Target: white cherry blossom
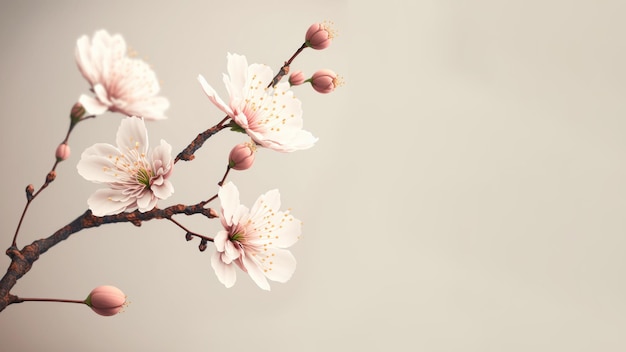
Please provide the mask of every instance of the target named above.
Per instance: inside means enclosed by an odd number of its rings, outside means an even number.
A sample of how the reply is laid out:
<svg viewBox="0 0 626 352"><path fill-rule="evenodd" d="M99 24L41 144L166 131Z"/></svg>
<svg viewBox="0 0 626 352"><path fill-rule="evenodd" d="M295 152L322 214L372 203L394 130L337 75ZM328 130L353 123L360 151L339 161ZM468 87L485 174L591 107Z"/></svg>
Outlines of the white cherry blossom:
<svg viewBox="0 0 626 352"><path fill-rule="evenodd" d="M98 190L88 198L89 208L95 216L101 216L117 214L125 211L130 212L139 209L142 213L153 209L159 199L166 199L174 192L174 188L168 179L172 173L174 164L171 154L172 147L163 140L152 151L148 147L148 135L143 119L135 117L128 117L123 119L117 133L116 143L117 147L104 143L98 143L86 149L82 154L77 167L79 174L89 181L107 184L108 188Z"/></svg>
<svg viewBox="0 0 626 352"><path fill-rule="evenodd" d="M301 232L301 222L290 215L289 211L279 211L280 205L280 195L278 190L272 190L259 197L250 210L240 203L238 188L230 181L219 189L218 195L221 203L222 211L220 217L224 230L219 231L214 240L216 251L213 255L211 261L212 266L219 280L227 287L232 287L236 280L236 270L235 265L248 274L259 287L265 290L271 290L267 279L283 283L290 279L296 268L296 260L290 251L286 249L295 243L299 239Z"/></svg>
<svg viewBox="0 0 626 352"><path fill-rule="evenodd" d="M229 53L227 57L227 65L228 75L224 75L223 79L230 97L228 105L218 96L216 92L207 82L202 75L198 75L198 80L211 102L224 112L258 144L264 147L283 152L291 152L312 147L317 140L310 132L303 130L301 101L295 97L288 82L279 83L274 87L267 88L273 78L273 72L268 66L259 64L248 65L245 56Z"/></svg>
<svg viewBox="0 0 626 352"><path fill-rule="evenodd" d="M81 95L79 101L89 114L98 115L108 111L119 112L128 116L138 116L150 120L166 119L164 112L169 106L169 101L165 98L157 95L161 89L155 73L146 62L139 59L128 57L126 44L122 36L118 34L111 36L106 30L100 30L95 32L91 42L86 34L78 39L75 51L75 58L79 69L83 76L91 84L91 89L95 96Z"/></svg>

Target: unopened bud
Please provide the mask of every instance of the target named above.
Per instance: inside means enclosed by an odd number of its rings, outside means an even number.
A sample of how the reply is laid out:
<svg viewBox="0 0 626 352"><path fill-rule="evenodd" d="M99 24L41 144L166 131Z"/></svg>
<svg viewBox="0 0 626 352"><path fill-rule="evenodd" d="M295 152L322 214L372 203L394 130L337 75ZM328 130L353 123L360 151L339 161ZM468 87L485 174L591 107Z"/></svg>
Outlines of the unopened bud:
<svg viewBox="0 0 626 352"><path fill-rule="evenodd" d="M211 218L215 218L219 217L219 215L215 209L211 208L209 210L209 215Z"/></svg>
<svg viewBox="0 0 626 352"><path fill-rule="evenodd" d="M126 305L126 296L121 290L113 286L104 285L94 288L84 302L86 304L96 313L103 316L111 316L120 312Z"/></svg>
<svg viewBox="0 0 626 352"><path fill-rule="evenodd" d="M191 241L193 239L193 235L191 233L187 232L185 236L186 241Z"/></svg>
<svg viewBox="0 0 626 352"><path fill-rule="evenodd" d="M66 160L70 157L70 149L69 145L68 145L64 143L60 144L56 150L56 158L58 162Z"/></svg>
<svg viewBox="0 0 626 352"><path fill-rule="evenodd" d="M207 241L206 239L202 239L199 246L199 250L202 252L204 252L207 248Z"/></svg>
<svg viewBox="0 0 626 352"><path fill-rule="evenodd" d="M325 22L323 23L316 23L311 25L307 31L305 37L305 44L310 47L317 50L325 49L331 44L332 40L335 36L335 31L331 28L330 23Z"/></svg>
<svg viewBox="0 0 626 352"><path fill-rule="evenodd" d="M49 183L55 180L56 176L56 172L53 170L49 172L46 177L46 183Z"/></svg>
<svg viewBox="0 0 626 352"><path fill-rule="evenodd" d="M25 188L26 196L28 201L32 200L34 191L34 186L32 184L28 184L30 185L27 185L26 190Z"/></svg>
<svg viewBox="0 0 626 352"><path fill-rule="evenodd" d="M229 167L236 170L245 170L251 167L254 162L255 158L256 146L252 143L242 143L235 146L231 151L229 157Z"/></svg>
<svg viewBox="0 0 626 352"><path fill-rule="evenodd" d="M331 70L327 69L322 69L314 73L310 80L313 87L316 91L320 93L325 94L332 92L337 86L341 85L341 81L336 74L336 73Z"/></svg>
<svg viewBox="0 0 626 352"><path fill-rule="evenodd" d="M82 104L78 102L73 105L73 106L71 110L70 117L73 124L77 123L84 115L86 111Z"/></svg>
<svg viewBox="0 0 626 352"><path fill-rule="evenodd" d="M301 71L294 71L289 77L289 82L291 86L295 86L300 85L304 83L306 79L303 72Z"/></svg>

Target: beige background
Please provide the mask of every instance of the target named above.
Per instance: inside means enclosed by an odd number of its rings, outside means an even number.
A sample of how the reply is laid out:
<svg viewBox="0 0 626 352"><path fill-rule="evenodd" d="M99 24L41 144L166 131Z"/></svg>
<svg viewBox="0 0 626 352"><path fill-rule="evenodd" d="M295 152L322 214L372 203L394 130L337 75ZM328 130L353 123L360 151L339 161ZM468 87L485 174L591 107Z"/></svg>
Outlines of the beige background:
<svg viewBox="0 0 626 352"><path fill-rule="evenodd" d="M122 315L105 319L78 305L32 303L10 306L0 316L0 349L10 351L164 351L626 351L626 216L626 107L625 3L621 1L329 1L286 2L274 1L121 1L97 2L71 1L3 1L0 6L1 127L2 183L2 241L7 248L24 201L23 189L28 183L41 184L67 126L69 108L88 87L72 60L76 38L100 28L123 34L130 46L152 64L172 105L167 121L148 125L152 144L164 137L177 151L222 116L204 95L195 78L200 72L223 93L221 79L227 51L245 54L249 60L277 67L298 47L309 24L329 18L341 34L327 51L306 51L292 66L308 73L330 67L344 76L346 86L325 97L305 87L296 90L304 105L305 127L321 139L315 148L289 155L262 150L253 169L230 177L241 189L243 202L251 204L260 193L279 187L284 205L305 222L303 239L293 247L299 266L293 279L264 293L242 274L232 289L222 287L210 267L210 251L201 254L171 223L153 221L138 229L126 223L81 232L44 255L12 291L21 296L83 298L94 286L111 283L123 289L132 302ZM59 178L31 207L18 242L22 245L49 234L86 210L86 199L97 187L76 174L75 165L82 150L95 142L112 142L121 116L110 114L80 124L71 138L72 158L59 167ZM229 148L243 136L223 133L210 141L193 162L178 165L174 176L175 196L160 205L195 202L213 194ZM219 223L181 217L186 226L209 235L218 230Z"/></svg>

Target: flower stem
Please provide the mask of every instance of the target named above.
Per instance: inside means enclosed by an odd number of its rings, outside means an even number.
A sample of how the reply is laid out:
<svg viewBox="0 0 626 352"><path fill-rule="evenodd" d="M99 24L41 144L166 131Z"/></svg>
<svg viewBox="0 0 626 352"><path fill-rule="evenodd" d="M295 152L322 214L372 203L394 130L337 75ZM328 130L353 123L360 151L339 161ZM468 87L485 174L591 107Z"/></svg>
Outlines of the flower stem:
<svg viewBox="0 0 626 352"><path fill-rule="evenodd" d="M17 238L26 213L32 201L56 178L56 168L60 161L57 159L54 163L51 169L47 174L45 181L36 193L29 193L27 196L27 202L23 210L21 215L16 229L13 238L11 245L13 247L17 247ZM95 115L91 115L81 119L76 122L71 121L69 127L63 140L60 144L67 144L71 133L77 123L85 119L95 117Z"/></svg>
<svg viewBox="0 0 626 352"><path fill-rule="evenodd" d="M213 242L214 239L210 237L205 236L192 231L191 231L183 225L177 221L172 218L168 218L169 222L170 221L182 229L188 234L192 236L194 236L203 239L207 241Z"/></svg>
<svg viewBox="0 0 626 352"><path fill-rule="evenodd" d="M297 56L307 47L306 43L305 41L294 53L284 64L280 69L276 76L274 77L268 86L268 88L274 86L279 83L282 78L287 74L289 73L289 67L290 65Z"/></svg>
<svg viewBox="0 0 626 352"><path fill-rule="evenodd" d="M74 303L85 304L85 300L73 300L65 299L43 298L26 298L16 297L13 303L32 302L55 302L70 303Z"/></svg>
<svg viewBox="0 0 626 352"><path fill-rule="evenodd" d="M231 168L230 166L227 166L227 168L221 180L221 181L218 182L218 186L220 186L221 187L224 183Z"/></svg>

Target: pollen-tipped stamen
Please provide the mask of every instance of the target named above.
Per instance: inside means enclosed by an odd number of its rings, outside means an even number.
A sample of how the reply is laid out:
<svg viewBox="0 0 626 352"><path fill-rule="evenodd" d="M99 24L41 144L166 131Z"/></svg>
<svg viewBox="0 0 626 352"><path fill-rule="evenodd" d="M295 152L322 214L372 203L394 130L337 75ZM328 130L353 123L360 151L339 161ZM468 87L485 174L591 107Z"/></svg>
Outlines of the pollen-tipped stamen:
<svg viewBox="0 0 626 352"><path fill-rule="evenodd" d="M146 188L150 188L150 182L153 175L153 174L151 170L143 169L143 168L138 170L136 178L139 183L144 185Z"/></svg>

